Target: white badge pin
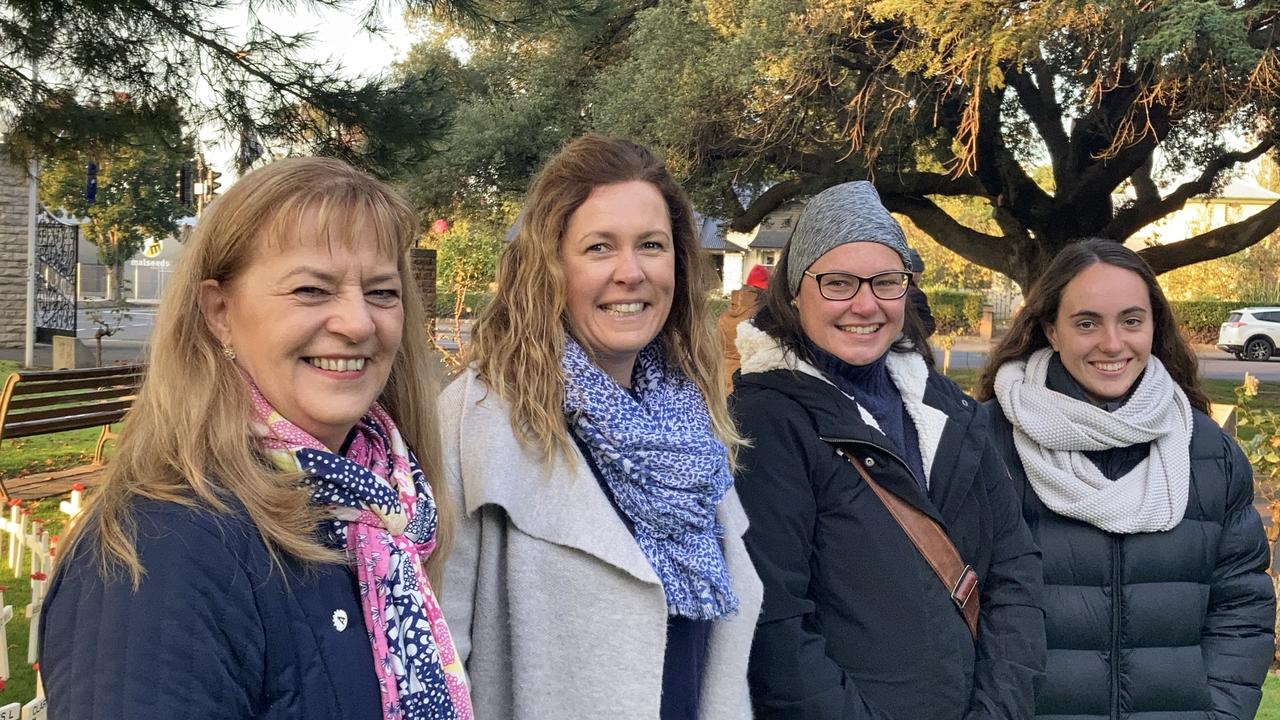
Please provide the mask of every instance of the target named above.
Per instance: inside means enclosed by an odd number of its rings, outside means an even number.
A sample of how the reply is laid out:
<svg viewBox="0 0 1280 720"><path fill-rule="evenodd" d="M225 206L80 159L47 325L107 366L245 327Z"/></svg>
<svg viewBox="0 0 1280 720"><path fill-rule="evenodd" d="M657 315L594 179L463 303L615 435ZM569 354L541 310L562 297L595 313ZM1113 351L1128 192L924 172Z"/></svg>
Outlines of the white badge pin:
<svg viewBox="0 0 1280 720"><path fill-rule="evenodd" d="M338 609L333 612L332 618L332 622L336 630L340 632L344 631L348 624L348 618L346 613L343 609Z"/></svg>

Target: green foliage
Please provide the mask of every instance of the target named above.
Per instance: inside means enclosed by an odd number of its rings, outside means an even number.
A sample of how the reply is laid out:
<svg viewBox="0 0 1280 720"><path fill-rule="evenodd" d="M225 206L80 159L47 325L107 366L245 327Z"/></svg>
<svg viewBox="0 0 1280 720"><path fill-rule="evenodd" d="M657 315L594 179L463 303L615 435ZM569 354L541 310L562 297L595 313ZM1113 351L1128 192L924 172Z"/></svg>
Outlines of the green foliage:
<svg viewBox="0 0 1280 720"><path fill-rule="evenodd" d="M237 161L242 170L261 153L262 144L275 145L289 153L305 148L314 153L334 154L367 167L394 168L396 162L414 163L426 155L445 128L452 101L427 71L393 79L350 78L334 61L309 61L300 57L314 39L309 33L282 32L261 22L261 4L247 0L175 0L159 3L118 0L51 0L46 2L0 1L0 106L14 158L55 154L70 145L111 138L84 108L126 97L140 109L138 120L150 128L170 133L182 127L168 110L175 106L240 145ZM513 31L537 19L574 20L579 0L434 0L410 5L428 21L446 20ZM383 31L383 11L401 11L376 3L354 6L329 0L286 0L269 6L281 12L339 8L351 13L351 33Z"/></svg>
<svg viewBox="0 0 1280 720"><path fill-rule="evenodd" d="M940 335L951 333L968 334L976 334L981 318L985 297L983 293L971 290L958 290L925 286L924 290L929 300L930 308L936 324L936 332Z"/></svg>
<svg viewBox="0 0 1280 720"><path fill-rule="evenodd" d="M1173 300L1187 300L1210 298L1237 301L1248 298L1264 305L1280 304L1280 234L1273 234L1260 243L1229 256L1177 269L1160 275L1159 282L1167 297Z"/></svg>
<svg viewBox="0 0 1280 720"><path fill-rule="evenodd" d="M1185 338L1192 342L1207 343L1215 342L1221 325L1226 319L1231 310L1253 305L1267 305L1272 303L1256 300L1246 301L1197 300L1195 301L1170 301L1175 319Z"/></svg>
<svg viewBox="0 0 1280 720"><path fill-rule="evenodd" d="M147 238L162 238L174 233L180 218L193 214L193 208L180 204L176 191L176 175L180 166L193 160L190 140L181 136L172 137L157 135L148 128L137 124L136 112L131 103L123 102L98 110L103 127L111 127L115 136L109 143L95 144L87 148L73 147L50 158L40 176L40 197L44 205L86 220L79 227L85 237L96 245L101 263L116 269L142 249ZM87 165L97 164L97 194L93 203L86 198Z"/></svg>
<svg viewBox="0 0 1280 720"><path fill-rule="evenodd" d="M493 298L493 294L489 292L466 292L459 307L457 294L452 291L438 291L436 295L435 312L437 318L450 318L460 311L459 317L463 319L475 318L479 313Z"/></svg>
<svg viewBox="0 0 1280 720"><path fill-rule="evenodd" d="M467 220L456 220L447 232L432 238L437 250L437 284L454 292L474 292L488 289L495 278L497 260L503 248L507 224L498 219Z"/></svg>
<svg viewBox="0 0 1280 720"><path fill-rule="evenodd" d="M1246 373L1244 381L1235 391L1235 404L1237 408L1237 426L1240 430L1238 442L1254 470L1255 492L1263 499L1269 502L1280 500L1280 414L1275 409L1273 403L1262 403L1260 396L1264 392L1271 396L1280 395L1277 391L1263 388L1256 378Z"/></svg>
<svg viewBox="0 0 1280 720"><path fill-rule="evenodd" d="M920 284L924 286L938 286L951 288L980 289L990 288L992 281L992 271L969 261L936 241L905 216L898 216L907 236L909 246L919 252L925 265ZM986 232L997 232L997 227L992 218L991 208L983 201L972 198L938 198L937 202L951 215L966 226Z"/></svg>
<svg viewBox="0 0 1280 720"><path fill-rule="evenodd" d="M1236 163L1223 154L1246 149L1243 138L1260 139L1259 154L1276 135L1280 65L1264 9L1256 4L1171 0L1159 3L964 3L929 0L677 0L659 3L619 2L592 25L550 32L533 40L473 31L466 36L476 54L458 70L458 120L438 161L417 182L427 196L477 204L519 196L538 165L565 139L588 129L634 137L663 153L701 211L729 219L736 231L748 231L781 205L843 180L873 178L888 208L911 217L918 229L972 263L1000 271L1026 286L1068 240L1087 235L1123 238L1169 211L1158 202L1188 177L1207 176L1185 188L1188 196L1206 192ZM1156 253L1162 270L1223 255L1258 241L1262 224L1241 224L1206 241ZM1116 207L1112 195L1127 183L1164 189ZM1156 146L1165 148L1160 163L1150 162Z"/></svg>

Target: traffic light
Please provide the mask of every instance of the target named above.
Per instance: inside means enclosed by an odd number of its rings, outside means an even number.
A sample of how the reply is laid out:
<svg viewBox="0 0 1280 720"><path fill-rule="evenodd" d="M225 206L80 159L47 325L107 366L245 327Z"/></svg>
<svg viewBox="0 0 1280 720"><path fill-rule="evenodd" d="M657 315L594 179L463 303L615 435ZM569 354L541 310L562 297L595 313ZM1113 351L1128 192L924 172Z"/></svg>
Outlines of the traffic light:
<svg viewBox="0 0 1280 720"><path fill-rule="evenodd" d="M220 185L218 179L223 174L206 166L206 170L205 191L207 198L211 199L217 196Z"/></svg>
<svg viewBox="0 0 1280 720"><path fill-rule="evenodd" d="M193 175L193 167L189 164L182 164L177 172L177 196L179 203L185 206L192 205L194 201L193 184L194 180Z"/></svg>
<svg viewBox="0 0 1280 720"><path fill-rule="evenodd" d="M91 161L87 163L86 172L86 178L85 199L87 203L92 204L96 201L96 197L98 186L98 166L96 162Z"/></svg>

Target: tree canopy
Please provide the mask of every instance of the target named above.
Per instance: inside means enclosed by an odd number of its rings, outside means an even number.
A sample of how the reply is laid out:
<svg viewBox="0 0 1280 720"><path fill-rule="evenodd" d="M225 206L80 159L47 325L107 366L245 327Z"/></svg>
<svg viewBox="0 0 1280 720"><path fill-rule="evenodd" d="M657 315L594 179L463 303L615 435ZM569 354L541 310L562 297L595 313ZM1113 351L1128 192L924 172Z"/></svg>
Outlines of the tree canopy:
<svg viewBox="0 0 1280 720"><path fill-rule="evenodd" d="M1092 234L1119 240L1225 182L1240 165L1275 150L1280 131L1280 3L1273 0L1053 1L1002 3L965 0L643 0L613 6L599 21L529 41L472 33L473 56L449 86L460 104L441 156L429 162L430 198L472 202L521 191L538 163L564 139L588 129L630 135L664 151L701 209L729 218L733 229L747 231L780 205L844 180L873 179L888 206L967 259L1028 284L1064 243ZM1259 241L1280 225L1280 203L1252 218L1142 253L1158 272L1229 254ZM989 206L996 230L963 223L938 198L966 199Z"/></svg>
<svg viewBox="0 0 1280 720"><path fill-rule="evenodd" d="M429 67L396 79L351 77L342 73L339 62L302 59L309 35L277 31L260 21L258 12L267 8L350 8L344 0L285 0L275 3L246 0L54 0L38 2L0 0L0 112L14 155L50 155L72 145L117 143L144 122L164 131L176 130L170 110L177 105L191 124L240 141L239 164L248 165L264 144L339 156L374 169L417 160L431 149L428 142L447 127L448 97L440 97ZM514 27L534 17L572 17L577 0L408 0L407 8L421 16L492 28ZM134 107L134 123L124 128L100 123L94 109L123 98ZM369 0L351 31L380 30L383 4ZM242 29L221 25L233 10L248 20Z"/></svg>
<svg viewBox="0 0 1280 720"><path fill-rule="evenodd" d="M47 207L65 212L84 220L80 227L86 238L96 245L100 261L116 275L115 292L120 290L118 273L123 264L141 250L147 238L164 238L176 232L178 220L193 214L194 209L180 200L176 191L178 169L192 163L194 154L189 138L179 135L158 137L145 124L129 133L115 136L112 141L85 148L68 148L48 159L40 178L40 200ZM113 127L129 127L136 110L128 103L112 103L96 110L97 121ZM89 164L94 166L95 192L91 198L87 192Z"/></svg>

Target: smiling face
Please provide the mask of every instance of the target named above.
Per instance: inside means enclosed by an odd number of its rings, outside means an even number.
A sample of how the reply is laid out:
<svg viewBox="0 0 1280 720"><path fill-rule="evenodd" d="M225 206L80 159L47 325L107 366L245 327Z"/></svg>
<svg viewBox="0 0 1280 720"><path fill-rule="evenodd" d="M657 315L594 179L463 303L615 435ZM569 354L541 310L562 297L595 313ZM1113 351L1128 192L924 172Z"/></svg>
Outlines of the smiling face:
<svg viewBox="0 0 1280 720"><path fill-rule="evenodd" d="M1045 335L1068 371L1089 397L1096 401L1114 400L1125 395L1140 376L1150 357L1153 342L1154 326L1149 291L1142 278L1134 272L1099 262L1080 272L1065 286L1055 322L1044 326Z"/></svg>
<svg viewBox="0 0 1280 720"><path fill-rule="evenodd" d="M794 300L805 335L819 347L851 365L867 365L877 360L886 353L903 330L906 298L883 300L874 296L868 283L862 283L852 298L840 301L827 300L822 296L816 279L806 273ZM879 273L904 270L904 262L895 251L880 243L854 242L840 245L823 255L809 267L808 272L815 275L827 272L843 272L869 278Z"/></svg>
<svg viewBox="0 0 1280 720"><path fill-rule="evenodd" d="M597 186L570 217L559 247L566 281L566 302L570 327L574 338L593 354L600 367L623 387L630 387L632 371L637 354L660 333L670 313L675 286L675 253L671 222L666 202L656 186L640 180Z"/></svg>
<svg viewBox="0 0 1280 720"><path fill-rule="evenodd" d="M262 242L247 266L232 280L221 283L208 279L202 288L202 310L217 339L235 350L237 365L251 377L273 407L285 418L336 452L352 427L382 393L400 344L403 327L400 278L396 259L379 250L373 236L359 237L349 247L315 238L304 221L298 237L276 244Z"/></svg>

